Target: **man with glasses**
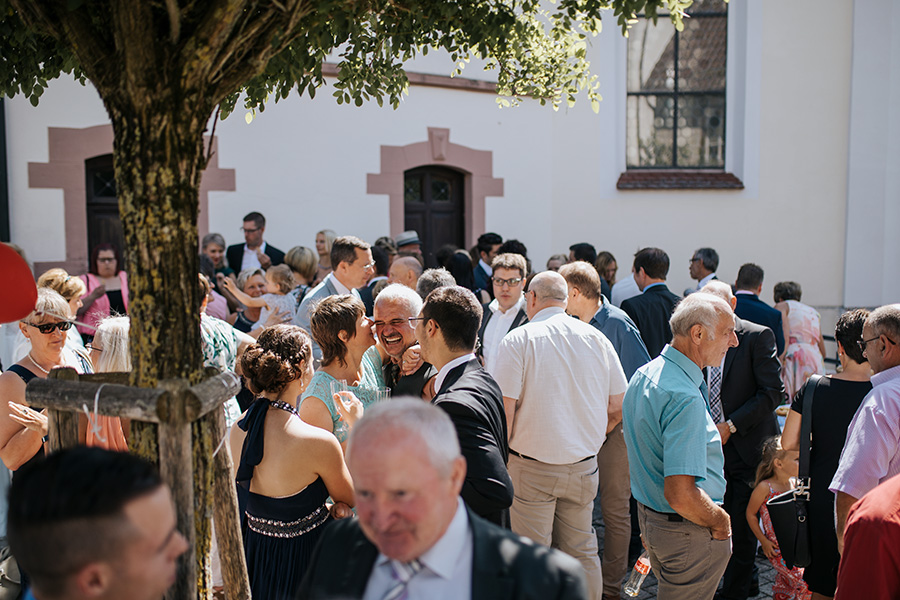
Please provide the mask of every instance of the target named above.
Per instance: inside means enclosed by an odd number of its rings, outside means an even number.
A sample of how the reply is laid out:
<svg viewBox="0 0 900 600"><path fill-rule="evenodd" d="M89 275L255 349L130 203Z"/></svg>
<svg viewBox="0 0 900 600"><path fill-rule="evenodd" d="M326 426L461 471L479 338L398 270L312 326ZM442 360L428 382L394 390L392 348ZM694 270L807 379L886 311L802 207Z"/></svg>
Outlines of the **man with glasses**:
<svg viewBox="0 0 900 600"><path fill-rule="evenodd" d="M310 332L310 317L313 305L329 296L350 294L360 298L357 288L363 287L374 272L374 262L370 245L355 236L342 236L335 239L332 245L331 256L332 272L328 274L322 282L308 292L294 314L293 323ZM314 356L318 361L323 353L317 343L312 341Z"/></svg>
<svg viewBox="0 0 900 600"><path fill-rule="evenodd" d="M380 347L387 356L383 369L385 385L390 388L393 396L407 396L422 397L427 384L438 373L430 363L422 362L415 372L404 374L404 355L409 348L417 344L415 329L416 322L409 320L418 316L422 307L422 300L416 292L401 284L390 284L379 293L375 300L373 314L374 324Z"/></svg>
<svg viewBox="0 0 900 600"><path fill-rule="evenodd" d="M266 221L265 217L260 212L251 212L244 217L241 229L246 243L229 246L226 251L226 257L230 267L237 273L249 268L261 268L265 270L272 266L276 266L284 262L284 252L266 243L263 239Z"/></svg>
<svg viewBox="0 0 900 600"><path fill-rule="evenodd" d="M838 548L842 549L844 528L850 507L859 499L882 482L900 473L900 303L881 307L871 312L865 322L859 344L874 373L871 378L872 388L857 411L850 425L838 469L829 488L834 493L837 522Z"/></svg>
<svg viewBox="0 0 900 600"><path fill-rule="evenodd" d="M717 268L719 264L719 257L717 252L712 248L704 247L696 250L689 262L689 271L691 278L698 282L695 288L689 288L685 290L685 295L698 291L711 281L718 279L716 273Z"/></svg>
<svg viewBox="0 0 900 600"><path fill-rule="evenodd" d="M497 352L501 341L508 332L526 323L528 319L525 310L525 301L523 293L527 268L525 258L519 254L505 253L496 256L491 265L492 272L491 279L494 299L483 308L483 317L478 334L479 343L478 354L483 358L484 366L491 374L497 359Z"/></svg>
<svg viewBox="0 0 900 600"><path fill-rule="evenodd" d="M437 369L434 387L436 394L431 402L448 413L455 426L466 465L466 473L461 496L472 511L497 525L509 527L509 508L513 501L513 484L507 469L508 452L507 427L500 387L474 356L477 329L482 317L482 307L472 292L460 286L448 286L436 289L427 297L420 316L412 320L416 322L415 334L421 346L423 358Z"/></svg>

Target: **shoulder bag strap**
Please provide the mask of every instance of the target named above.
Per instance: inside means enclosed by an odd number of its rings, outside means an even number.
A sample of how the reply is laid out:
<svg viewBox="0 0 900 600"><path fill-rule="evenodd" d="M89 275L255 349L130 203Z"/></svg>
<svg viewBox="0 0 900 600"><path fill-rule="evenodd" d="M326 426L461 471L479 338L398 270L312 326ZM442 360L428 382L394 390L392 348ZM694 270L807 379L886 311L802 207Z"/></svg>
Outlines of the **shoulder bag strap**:
<svg viewBox="0 0 900 600"><path fill-rule="evenodd" d="M812 411L815 390L821 379L821 375L815 374L810 377L804 390L802 409L799 457L799 477L805 485L808 485L809 475L809 467L811 447L811 433Z"/></svg>

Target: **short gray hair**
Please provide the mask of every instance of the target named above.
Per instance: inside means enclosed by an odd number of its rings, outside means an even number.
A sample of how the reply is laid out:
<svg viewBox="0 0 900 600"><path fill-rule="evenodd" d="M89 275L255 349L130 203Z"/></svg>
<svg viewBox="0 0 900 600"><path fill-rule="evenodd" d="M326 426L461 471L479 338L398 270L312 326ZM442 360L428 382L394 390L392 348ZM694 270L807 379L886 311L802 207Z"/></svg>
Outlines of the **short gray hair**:
<svg viewBox="0 0 900 600"><path fill-rule="evenodd" d="M454 461L462 455L455 427L447 414L441 409L419 399L407 396L375 404L366 410L364 416L354 427L347 446L346 459L349 464L355 446L362 443L366 438L385 430L401 430L405 436L418 436L426 446L430 464L443 476L449 476Z"/></svg>
<svg viewBox="0 0 900 600"><path fill-rule="evenodd" d="M417 278L422 275L423 269L422 265L417 258L409 256L400 256L394 260L393 264L397 264L409 270L414 272Z"/></svg>
<svg viewBox="0 0 900 600"><path fill-rule="evenodd" d="M716 326L720 317L724 315L733 317L733 312L729 304L719 297L710 293L698 292L686 297L678 303L669 321L673 336L679 336L686 337L690 335L690 331L693 326L698 324L706 328L709 338L714 340L716 333Z"/></svg>
<svg viewBox="0 0 900 600"><path fill-rule="evenodd" d="M734 297L731 286L721 281L713 280L706 284L699 292L713 295L719 297L730 305L732 300Z"/></svg>
<svg viewBox="0 0 900 600"><path fill-rule="evenodd" d="M550 271L546 271L536 274L529 285L529 291L532 291L535 295L536 300L541 301L547 300L562 301L566 301L568 296L568 286L563 276L556 272Z"/></svg>
<svg viewBox="0 0 900 600"><path fill-rule="evenodd" d="M220 246L223 250L227 248L224 238L221 234L217 233L207 233L202 239L201 245L201 249L205 249L210 243Z"/></svg>
<svg viewBox="0 0 900 600"><path fill-rule="evenodd" d="M257 275L261 276L265 279L265 272L260 268L250 268L242 270L237 276L236 283L238 288L242 291L248 280L252 277Z"/></svg>
<svg viewBox="0 0 900 600"><path fill-rule="evenodd" d="M389 285L379 292L374 301L374 308L378 307L386 302L395 302L403 304L408 311L410 316L417 316L421 310L423 305L423 301L416 291L402 284L395 283Z"/></svg>
<svg viewBox="0 0 900 600"><path fill-rule="evenodd" d="M442 267L434 269L428 269L419 277L416 287L416 291L423 300L434 290L440 287L452 286L456 285L456 281L452 274Z"/></svg>
<svg viewBox="0 0 900 600"><path fill-rule="evenodd" d="M890 304L878 308L872 311L867 318L866 322L873 330L876 335L886 335L896 344L900 343L900 304Z"/></svg>

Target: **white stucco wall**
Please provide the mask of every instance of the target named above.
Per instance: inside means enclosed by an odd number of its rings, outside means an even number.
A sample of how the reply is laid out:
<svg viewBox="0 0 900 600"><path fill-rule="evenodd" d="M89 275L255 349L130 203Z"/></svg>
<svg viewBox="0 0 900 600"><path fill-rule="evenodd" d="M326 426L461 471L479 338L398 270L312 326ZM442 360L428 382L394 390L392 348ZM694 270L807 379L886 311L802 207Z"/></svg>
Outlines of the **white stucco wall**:
<svg viewBox="0 0 900 600"><path fill-rule="evenodd" d="M248 125L241 110L217 126L219 167L236 169L236 192L210 192L210 230L221 232L229 243L240 242L241 216L256 209L268 216L267 240L285 250L296 244L312 246L315 232L326 227L372 240L388 232L388 197L366 193L366 174L380 172L380 146L426 142L428 127L449 127L451 143L493 152L493 176L504 180L504 196L486 199L486 228L525 242L537 269L554 253L566 251L571 242L587 241L618 256L621 277L627 274L634 251L649 244L664 248L671 257L670 288L679 292L691 285L686 264L695 247L714 246L721 254L720 278L732 282L741 263L755 261L767 271L763 297L770 300L773 283L790 278L804 285L804 301L819 306L839 306L846 298L843 290L849 130L853 4L839 0L790 2L731 0L729 27L726 168L744 181L745 190L620 192L614 186L625 165L625 45L611 16L590 50L604 99L596 116L585 101L557 113L528 100L516 109L498 109L493 95L416 86L397 111L370 103L361 108L336 105L327 87L312 101L295 97L270 106ZM53 83L37 109L19 97L6 103L13 240L25 247L33 261L64 259L63 227L47 215L61 215L62 191L27 188L27 163L47 161L47 127L87 127L108 122L94 91L66 80ZM453 66L430 55L409 69L447 74ZM896 170L899 138L896 118L883 136ZM861 33L875 52L886 43L898 58L897 39ZM866 279L885 277L884 270L874 272L866 262L853 260ZM898 105L898 77L892 76L889 99L880 108ZM896 199L898 175L886 178ZM881 204L884 215L896 218L896 209ZM869 89L854 82L854 92L865 96ZM474 76L478 68L472 65L464 75Z"/></svg>

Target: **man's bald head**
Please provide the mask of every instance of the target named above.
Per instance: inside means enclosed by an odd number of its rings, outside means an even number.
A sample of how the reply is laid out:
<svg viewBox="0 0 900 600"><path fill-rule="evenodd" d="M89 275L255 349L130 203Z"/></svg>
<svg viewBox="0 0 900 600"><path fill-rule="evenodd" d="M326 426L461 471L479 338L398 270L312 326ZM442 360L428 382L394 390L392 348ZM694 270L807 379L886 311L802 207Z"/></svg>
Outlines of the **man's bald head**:
<svg viewBox="0 0 900 600"><path fill-rule="evenodd" d="M395 259L390 268L389 273L389 281L392 283L400 283L414 290L419 277L423 273L423 268L421 264L416 258L408 256L403 256Z"/></svg>
<svg viewBox="0 0 900 600"><path fill-rule="evenodd" d="M529 319L545 308L554 307L565 308L567 303L568 289L566 281L559 273L551 271L544 271L534 276L528 287L526 310Z"/></svg>

